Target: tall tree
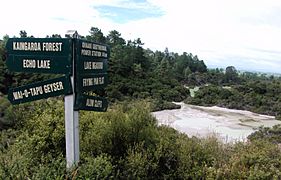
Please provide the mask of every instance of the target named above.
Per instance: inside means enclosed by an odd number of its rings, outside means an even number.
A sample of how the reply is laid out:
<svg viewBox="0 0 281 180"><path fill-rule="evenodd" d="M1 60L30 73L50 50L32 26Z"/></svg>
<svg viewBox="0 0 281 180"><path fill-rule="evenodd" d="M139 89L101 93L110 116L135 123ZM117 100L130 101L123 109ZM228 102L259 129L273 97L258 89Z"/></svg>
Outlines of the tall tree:
<svg viewBox="0 0 281 180"><path fill-rule="evenodd" d="M225 74L225 78L227 83L230 82L236 82L238 78L238 74L236 68L233 66L228 66L227 68L226 66Z"/></svg>
<svg viewBox="0 0 281 180"><path fill-rule="evenodd" d="M111 47L113 47L118 45L122 46L126 44L126 41L121 37L121 33L117 32L119 31L113 30L111 31L110 31L107 37L106 36L107 42Z"/></svg>
<svg viewBox="0 0 281 180"><path fill-rule="evenodd" d="M2 38L4 39L0 41L0 75L0 92L4 93L2 94L7 94L8 91L8 87L11 86L12 82L13 73L12 75L12 73L8 71L5 61L6 61L6 57L5 46L10 36L6 35Z"/></svg>
<svg viewBox="0 0 281 180"><path fill-rule="evenodd" d="M90 35L85 37L87 38L85 39L99 43L106 43L106 38L103 34L101 30L102 29L100 29L96 27L91 27L90 32L89 30Z"/></svg>

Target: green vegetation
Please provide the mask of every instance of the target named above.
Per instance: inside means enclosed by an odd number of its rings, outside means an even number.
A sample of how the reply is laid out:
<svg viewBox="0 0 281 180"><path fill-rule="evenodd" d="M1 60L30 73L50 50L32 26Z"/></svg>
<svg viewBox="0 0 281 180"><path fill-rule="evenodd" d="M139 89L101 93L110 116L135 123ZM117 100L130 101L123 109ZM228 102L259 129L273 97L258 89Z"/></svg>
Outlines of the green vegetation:
<svg viewBox="0 0 281 180"><path fill-rule="evenodd" d="M142 102L113 106L107 113L82 112L80 118L81 161L79 165L69 172L65 168L65 147L64 130L63 101L48 99L16 106L16 112L21 114L16 130L2 130L0 136L0 175L1 179L83 179L163 179L167 178L176 179L204 179L208 178L229 179L259 178L266 179L281 178L280 168L281 164L281 152L277 145L266 141L253 141L247 144L222 144L214 138L203 139L189 138L173 129L165 126L157 126L156 120L151 116L148 103Z"/></svg>
<svg viewBox="0 0 281 180"><path fill-rule="evenodd" d="M217 85L212 85L201 87L199 91L196 94L194 98L188 98L185 102L197 105L210 106L216 105L219 106L234 109L248 110L257 113L269 115L276 116L276 118L281 120L281 80L273 80L267 79L263 80L259 80L258 77L255 79L246 81L242 76L240 79L241 83L237 84L232 84L229 88L225 88L222 83L221 87Z"/></svg>
<svg viewBox="0 0 281 180"><path fill-rule="evenodd" d="M280 146L281 140L281 125L279 124L280 125L276 125L271 128L265 127L260 127L256 132L251 134L248 138L253 141L253 140L257 141L266 140L275 144L279 144Z"/></svg>
<svg viewBox="0 0 281 180"><path fill-rule="evenodd" d="M261 76L251 73L239 74L234 66L227 67L225 71L221 69L208 70L204 62L195 55L188 53L179 54L171 52L166 49L162 52L142 48L143 44L140 39L126 41L122 38L120 33L114 30L105 37L100 29L93 27L86 39L109 44L111 48L109 63L109 73L110 83L106 90L106 94L99 92L108 98L111 104L108 112L102 113L80 111L80 145L81 159L79 165L70 171L66 171L65 156L64 111L63 101L61 97L54 98L13 106L8 101L6 96L9 87L15 87L33 82L52 78L58 76L50 75L19 73L9 72L5 64L5 46L8 36L4 37L0 44L0 179L7 179L249 179L281 179L281 154L279 145L280 141L280 125L272 128L261 128L250 136L249 143L223 144L214 137L203 139L188 136L166 126L158 126L156 119L151 116L150 112L155 110L180 108L171 101L185 101L189 103L208 106L215 105L239 109L245 109L264 114L274 115L281 119L280 78ZM193 87L198 86L199 90L194 92L194 97L189 96L190 91L183 86ZM20 31L20 37L29 37L25 31ZM58 35L47 36L61 38Z"/></svg>

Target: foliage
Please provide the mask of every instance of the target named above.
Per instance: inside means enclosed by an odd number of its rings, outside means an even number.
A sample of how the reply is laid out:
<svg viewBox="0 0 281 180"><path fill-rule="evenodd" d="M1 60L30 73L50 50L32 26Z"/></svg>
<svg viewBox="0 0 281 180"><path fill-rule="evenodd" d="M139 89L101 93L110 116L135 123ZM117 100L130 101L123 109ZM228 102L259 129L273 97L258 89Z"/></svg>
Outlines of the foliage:
<svg viewBox="0 0 281 180"><path fill-rule="evenodd" d="M281 85L280 81L265 81L256 80L252 81L248 81L242 84L235 85L229 86L222 86L212 85L201 87L194 98L188 98L185 102L198 105L211 106L215 105L228 108L235 109L247 110L258 113L263 114L275 116L279 120L281 116L281 98L279 95L281 92Z"/></svg>
<svg viewBox="0 0 281 180"><path fill-rule="evenodd" d="M90 157L86 158L81 166L79 166L76 172L74 170L74 172L78 174L74 174L72 178L75 179L75 178L82 179L113 179L113 170L114 168L111 162L111 159L105 155L102 155L102 154L94 158Z"/></svg>
<svg viewBox="0 0 281 180"><path fill-rule="evenodd" d="M14 111L13 112L13 108L8 100L6 96L5 96L0 97L0 130L5 129L9 128L7 127L11 127L15 124L15 120L14 116L16 115Z"/></svg>
<svg viewBox="0 0 281 180"><path fill-rule="evenodd" d="M168 110L171 109L180 109L181 107L181 105L173 104L175 103L159 100L155 101L152 102L151 110L154 111Z"/></svg>
<svg viewBox="0 0 281 180"><path fill-rule="evenodd" d="M281 125L279 124L280 125L276 125L271 128L267 127L261 127L255 132L251 134L248 138L252 141L258 141L265 140L276 144L280 144L281 142Z"/></svg>
<svg viewBox="0 0 281 180"><path fill-rule="evenodd" d="M26 118L20 123L18 131L8 130L1 131L0 176L3 179L126 179L205 179L211 178L226 179L263 178L272 179L281 177L280 171L281 163L280 149L271 142L258 140L250 143L222 144L214 137L206 139L191 138L167 126L158 126L155 119L151 116L149 104L144 101L113 106L107 113L85 112L80 112L80 146L81 156L79 165L70 171L65 170L64 127L63 102L56 99L49 99L28 104L33 108L23 107L22 116Z"/></svg>
<svg viewBox="0 0 281 180"><path fill-rule="evenodd" d="M228 163L224 164L220 167L216 169L214 168L208 168L208 177L216 179L281 179L281 173L280 169L281 165L281 155L280 150L277 146L267 142L261 141L256 141L248 144L238 144L233 147L233 152L228 160Z"/></svg>

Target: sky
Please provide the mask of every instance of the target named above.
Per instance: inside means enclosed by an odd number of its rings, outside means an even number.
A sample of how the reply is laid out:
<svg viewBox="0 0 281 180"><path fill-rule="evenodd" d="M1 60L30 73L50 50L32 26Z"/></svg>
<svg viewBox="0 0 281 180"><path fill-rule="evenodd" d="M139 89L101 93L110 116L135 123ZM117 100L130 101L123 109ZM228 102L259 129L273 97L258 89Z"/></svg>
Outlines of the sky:
<svg viewBox="0 0 281 180"><path fill-rule="evenodd" d="M79 34L84 36L88 35L91 27L98 27L106 36L110 30L116 30L121 33L123 38L127 40L132 40L140 38L144 44L144 48L163 51L167 47L170 52L176 52L180 54L184 52L191 53L197 56L206 63L209 68L213 68L220 67L224 68L231 65L241 70L281 73L281 0L275 0L171 0L53 0L9 0L1 2L0 19L1 26L0 31L0 39L6 34L10 36L19 36L20 30L25 30L28 35L32 35L36 37L46 37L46 35L61 34L63 37L67 30L77 30Z"/></svg>

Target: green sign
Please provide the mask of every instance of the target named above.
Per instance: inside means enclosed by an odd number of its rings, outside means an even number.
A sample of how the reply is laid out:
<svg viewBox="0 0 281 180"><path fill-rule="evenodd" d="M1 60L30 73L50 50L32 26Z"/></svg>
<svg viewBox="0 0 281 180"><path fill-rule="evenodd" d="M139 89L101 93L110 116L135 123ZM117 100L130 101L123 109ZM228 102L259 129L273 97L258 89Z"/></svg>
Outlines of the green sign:
<svg viewBox="0 0 281 180"><path fill-rule="evenodd" d="M17 55L8 55L8 59L6 63L9 70L16 72L27 72L42 73L63 74L70 74L71 70L72 70L71 59L70 57L64 57L66 58L60 57L52 56L43 56Z"/></svg>
<svg viewBox="0 0 281 180"><path fill-rule="evenodd" d="M107 60L109 56L109 50L108 46L102 44L96 43L90 41L82 40L76 40L76 58L75 62L76 66L76 74L75 83L77 91L78 92L83 92L100 89L104 88L108 83L108 76L106 72L107 70Z"/></svg>
<svg viewBox="0 0 281 180"><path fill-rule="evenodd" d="M53 38L10 38L8 41L6 46L8 54L7 65L9 70L17 72L30 72L43 73L70 74L72 69L72 43L71 39Z"/></svg>
<svg viewBox="0 0 281 180"><path fill-rule="evenodd" d="M79 62L79 56L80 58L87 57L98 58L107 59L109 56L109 47L105 45L97 43L91 42L92 41L80 40L78 39L76 42L77 52L78 60Z"/></svg>
<svg viewBox="0 0 281 180"><path fill-rule="evenodd" d="M72 89L71 82L69 76L65 76L63 77L57 78L49 80L31 84L28 85L15 88L9 90L8 94L8 98L11 103L14 104L18 104L37 100L45 98L57 96L65 94L65 95L72 94Z"/></svg>
<svg viewBox="0 0 281 180"><path fill-rule="evenodd" d="M86 95L82 94L84 95L78 96L78 103L75 108L75 109L80 110L96 111L101 112L105 112L107 110L108 104L107 100L105 98L101 97L92 96Z"/></svg>
<svg viewBox="0 0 281 180"><path fill-rule="evenodd" d="M101 89L105 87L108 83L108 76L105 72L104 74L88 74L77 76L76 82L77 86L77 92L83 92L88 91Z"/></svg>
<svg viewBox="0 0 281 180"><path fill-rule="evenodd" d="M77 71L76 71L78 75L83 74L101 73L105 73L107 70L107 59L98 59L90 57L79 57L77 63Z"/></svg>

